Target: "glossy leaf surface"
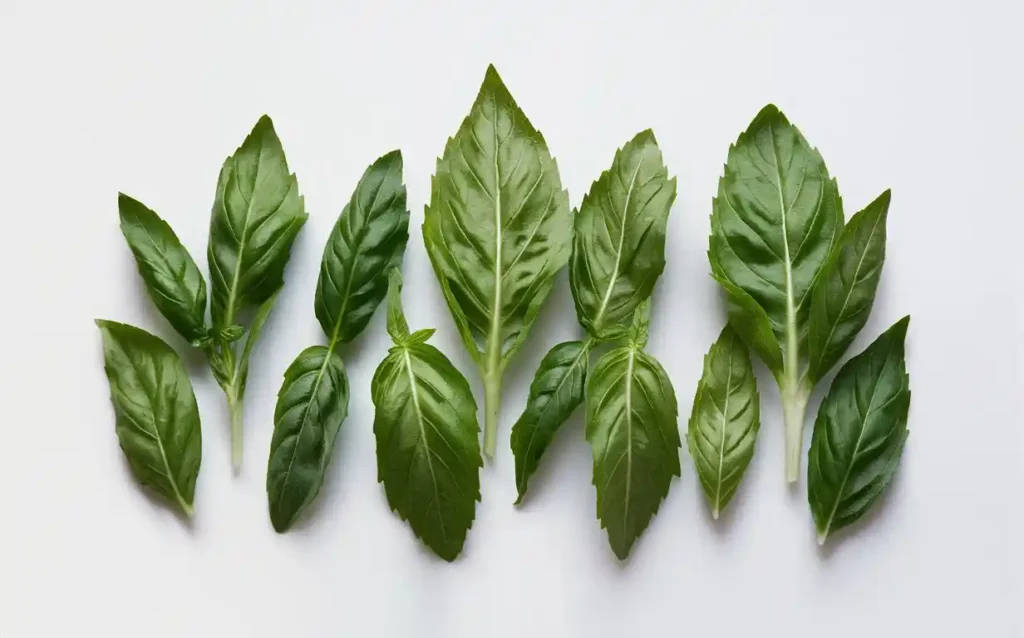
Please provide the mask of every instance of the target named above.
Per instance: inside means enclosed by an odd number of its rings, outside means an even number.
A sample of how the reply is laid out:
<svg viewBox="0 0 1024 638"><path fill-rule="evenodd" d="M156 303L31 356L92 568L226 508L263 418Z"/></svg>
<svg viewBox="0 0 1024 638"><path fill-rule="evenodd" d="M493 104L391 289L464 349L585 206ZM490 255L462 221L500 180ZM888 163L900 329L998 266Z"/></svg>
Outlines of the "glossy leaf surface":
<svg viewBox="0 0 1024 638"><path fill-rule="evenodd" d="M181 359L174 350L159 338L134 326L98 319L97 324L102 335L105 365L115 417L116 432L122 449L136 478L177 506L188 516L192 515L194 493L201 460L201 431L200 418L192 386Z"/></svg>
<svg viewBox="0 0 1024 638"><path fill-rule="evenodd" d="M530 388L526 409L512 428L511 445L515 460L515 472L518 495L517 504L521 502L526 493L529 479L537 469L542 456L561 426L583 401L586 378L589 364L590 342L571 341L556 345L542 360Z"/></svg>
<svg viewBox="0 0 1024 638"><path fill-rule="evenodd" d="M695 397L688 427L687 442L700 482L715 519L732 498L753 456L760 421L759 416L760 401L753 369L747 349L736 333L727 325L705 357L702 374Z"/></svg>
<svg viewBox="0 0 1024 638"><path fill-rule="evenodd" d="M594 338L607 339L622 333L629 324L636 306L650 295L665 266L665 242L667 221L676 192L676 180L669 177L653 132L646 130L638 134L616 153L610 169L602 173L583 200L574 221L575 229L570 267L570 283L579 320Z"/></svg>
<svg viewBox="0 0 1024 638"><path fill-rule="evenodd" d="M303 351L284 373L284 382L279 392L274 419L274 431L267 474L267 487L271 522L278 532L285 532L318 494L331 458L337 434L347 414L349 395L348 381L341 357L324 346L313 346Z"/></svg>
<svg viewBox="0 0 1024 638"><path fill-rule="evenodd" d="M911 396L903 349L910 317L905 317L884 333L863 352L849 360L838 372L819 410L813 433L808 465L808 495L820 542L824 542L830 534L857 521L874 505L889 484L897 469L908 433L907 424Z"/></svg>
<svg viewBox="0 0 1024 638"><path fill-rule="evenodd" d="M635 541L647 526L667 494L673 477L680 475L679 449L681 445L677 421L677 406L674 391L662 365L632 344L609 351L601 357L587 383L587 415L586 436L592 447L594 462L594 482L597 492L597 515L607 532L612 549L620 559L625 559Z"/></svg>
<svg viewBox="0 0 1024 638"><path fill-rule="evenodd" d="M199 269L170 226L153 211L140 202L120 192L118 199L121 230L135 258L139 272L154 303L162 314L180 335L190 342L202 339L206 334L205 316L207 299L206 283Z"/></svg>

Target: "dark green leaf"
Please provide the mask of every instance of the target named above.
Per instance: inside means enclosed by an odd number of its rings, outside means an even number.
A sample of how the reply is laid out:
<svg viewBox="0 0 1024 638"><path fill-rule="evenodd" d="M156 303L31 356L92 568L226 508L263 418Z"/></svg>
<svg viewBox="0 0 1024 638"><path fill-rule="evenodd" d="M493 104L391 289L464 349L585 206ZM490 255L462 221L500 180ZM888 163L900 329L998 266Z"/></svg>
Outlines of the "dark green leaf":
<svg viewBox="0 0 1024 638"><path fill-rule="evenodd" d="M367 168L332 231L324 251L315 299L315 311L322 328L331 341L349 342L363 330L387 292L388 272L401 264L408 237L409 213L406 206L406 189L402 182L402 155L396 150L384 155Z"/></svg>
<svg viewBox="0 0 1024 638"><path fill-rule="evenodd" d="M571 247L572 225L567 193L563 190L556 165L543 138L520 109L492 66L488 69L476 101L457 133L450 139L437 165L423 227L424 241L447 303L465 344L484 376L486 403L485 454L493 455L502 373L507 362L522 343L552 285L553 277L567 261Z"/></svg>
<svg viewBox="0 0 1024 638"><path fill-rule="evenodd" d="M844 230L839 244L812 290L808 345L809 353L808 375L814 383L827 373L838 361L867 321L872 307L884 261L886 236L886 221L891 192L887 190L873 202L852 217Z"/></svg>
<svg viewBox="0 0 1024 638"><path fill-rule="evenodd" d="M120 192L118 198L121 229L135 258L139 272L145 283L149 295L161 313L181 336L190 342L206 337L205 317L207 296L205 282L197 266L172 229L154 212L138 201Z"/></svg>
<svg viewBox="0 0 1024 638"><path fill-rule="evenodd" d="M676 179L670 179L652 130L645 130L637 135L616 153L610 170L603 172L584 199L575 218L575 230L570 268L570 283L580 321L592 336L598 339L612 338L626 329L638 304L650 295L665 266L664 252L667 220L676 192Z"/></svg>
<svg viewBox="0 0 1024 638"><path fill-rule="evenodd" d="M303 351L285 372L283 385L279 393L274 418L274 429L267 475L267 488L271 521L278 532L285 532L316 496L322 485L340 427L347 414L349 390L344 366L340 355L323 346L314 346Z"/></svg>
<svg viewBox="0 0 1024 638"><path fill-rule="evenodd" d="M759 397L752 365L745 345L730 327L726 326L704 359L703 374L698 386L688 427L687 443L706 497L716 519L732 498L753 456L756 438L759 428Z"/></svg>
<svg viewBox="0 0 1024 638"><path fill-rule="evenodd" d="M410 337L410 331L401 305L401 293L403 280L400 269L395 268L390 271L388 284L387 331L395 343L403 343Z"/></svg>
<svg viewBox="0 0 1024 638"><path fill-rule="evenodd" d="M518 498L516 504L520 503L525 495L529 479L536 470L542 456L559 428L583 401L585 384L589 361L590 342L572 341L557 345L545 355L531 385L526 409L512 428L511 445L515 460L515 469Z"/></svg>
<svg viewBox="0 0 1024 638"><path fill-rule="evenodd" d="M161 339L135 327L110 321L97 320L103 341L106 374L108 378L116 420L116 431L122 448L137 479L174 503L187 515L191 516L195 487L201 460L201 431L200 418L192 386L180 357Z"/></svg>
<svg viewBox="0 0 1024 638"><path fill-rule="evenodd" d="M293 241L307 218L295 176L289 172L284 152L269 117L263 116L243 143L225 162L220 174L212 215L208 254L211 276L211 313L214 327L220 328L234 324L241 308L259 306L272 297L283 284L283 275Z"/></svg>
<svg viewBox="0 0 1024 638"><path fill-rule="evenodd" d="M677 422L677 406L674 391L662 366L652 357L631 345L610 350L599 360L587 383L587 417L586 436L592 447L594 462L594 483L597 489L597 515L607 532L612 549L621 560L626 558L634 542L647 526L667 494L673 477L680 475L679 449L681 445Z"/></svg>
<svg viewBox="0 0 1024 638"><path fill-rule="evenodd" d="M236 375L238 391L240 397L244 392L247 381L249 365L252 350L273 308L279 290L272 293L257 309L253 317L242 351Z"/></svg>
<svg viewBox="0 0 1024 638"><path fill-rule="evenodd" d="M468 382L442 353L432 346L411 339L398 341L375 372L372 383L372 397L376 410L373 428L377 447L378 478L383 483L389 504L436 554L448 561L454 560L460 552L475 515L475 505L479 498L479 469L482 465L478 439L479 428L476 417L476 406ZM389 305L399 305L400 278L392 278ZM389 310L389 316L401 314L400 306Z"/></svg>
<svg viewBox="0 0 1024 638"><path fill-rule="evenodd" d="M808 466L808 495L820 542L824 542L828 535L859 520L879 498L895 474L908 433L907 424L911 396L904 358L904 344L910 317L905 317L884 333L862 353L854 357L841 368L819 410L813 433Z"/></svg>

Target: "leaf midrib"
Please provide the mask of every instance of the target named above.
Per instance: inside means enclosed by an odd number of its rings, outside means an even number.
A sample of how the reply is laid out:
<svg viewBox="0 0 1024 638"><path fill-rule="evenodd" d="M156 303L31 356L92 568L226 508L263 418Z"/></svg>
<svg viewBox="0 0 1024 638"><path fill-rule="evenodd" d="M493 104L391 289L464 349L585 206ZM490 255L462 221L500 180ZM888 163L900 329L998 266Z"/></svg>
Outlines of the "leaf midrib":
<svg viewBox="0 0 1024 638"><path fill-rule="evenodd" d="M721 508L722 487L724 475L724 462L726 443L727 439L726 432L728 424L729 404L731 393L732 367L733 351L730 347L728 354L727 362L728 366L728 374L726 380L725 388L726 392L722 410L721 433L719 449L719 459L717 475L717 484L715 494L715 500L713 512L713 517L717 519Z"/></svg>
<svg viewBox="0 0 1024 638"><path fill-rule="evenodd" d="M492 126L494 147L493 152L494 184L495 191L493 199L494 207L495 242L494 297L492 306L491 329L488 337L486 365L488 376L493 375L500 365L500 354L501 348L500 337L502 325L501 317L503 267L502 242L501 201L501 186L498 157L499 151L497 109L497 98L492 100Z"/></svg>
<svg viewBox="0 0 1024 638"><path fill-rule="evenodd" d="M783 239L786 304L786 349L783 360L783 366L791 371L790 374L796 374L798 351L796 312L794 301L792 267L789 244L786 207L782 181L783 181L781 163L775 138L773 125L769 124L768 130L772 148L775 166L776 185L779 198L782 238Z"/></svg>
<svg viewBox="0 0 1024 638"><path fill-rule="evenodd" d="M627 363L627 368L625 378L625 417L627 429L627 457L626 480L623 514L623 525L622 529L623 539L627 538L628 528L628 519L630 508L632 476L632 452L633 448L632 425L632 396L633 374L635 355L635 350L630 347Z"/></svg>
<svg viewBox="0 0 1024 638"><path fill-rule="evenodd" d="M411 356L408 347L402 348L404 366L408 377L410 388L410 395L416 414L417 422L420 432L420 438L424 451L424 456L431 478L434 495L434 501L439 508L438 519L442 540L446 545L448 541L443 517L440 513L440 496L430 450L426 438L427 434L424 425L424 419L419 401L416 378L412 366Z"/></svg>

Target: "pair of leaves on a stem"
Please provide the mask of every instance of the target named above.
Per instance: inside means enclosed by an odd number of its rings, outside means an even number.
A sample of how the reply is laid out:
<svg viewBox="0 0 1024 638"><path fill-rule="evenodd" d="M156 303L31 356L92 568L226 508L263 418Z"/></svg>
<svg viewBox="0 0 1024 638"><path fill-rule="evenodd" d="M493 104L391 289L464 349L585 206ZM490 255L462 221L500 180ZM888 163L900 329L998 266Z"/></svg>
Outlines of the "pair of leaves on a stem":
<svg viewBox="0 0 1024 638"><path fill-rule="evenodd" d="M236 470L241 461L241 412L250 354L283 281L283 275L293 241L307 218L295 177L289 173L282 146L268 117L263 117L221 170L212 211L208 255L211 278L209 293L211 324L206 324L207 285L198 267L169 225L142 203L121 193L118 202L122 229L148 293L160 312L183 338L206 352L213 374L226 393L232 418L232 456ZM138 329L112 322L100 322L106 362L121 444L137 477L146 484L158 485L152 478L159 474L170 483L156 488L189 512L199 464L199 416L196 410L182 408L183 397L192 393L191 384L177 354L163 341ZM239 315L254 308L243 347L234 346L246 334ZM122 425L132 420L136 427ZM162 452L153 457L152 448Z"/></svg>
<svg viewBox="0 0 1024 638"><path fill-rule="evenodd" d="M691 417L689 443L705 492L715 513L728 502L751 458L757 429L757 410L730 414L731 407L758 401L745 347L755 351L774 374L782 395L786 425L787 479L794 482L798 475L805 405L814 385L838 362L868 319L884 262L889 190L852 217L844 227L842 204L835 179L830 178L821 156L779 110L770 105L764 108L731 148L713 210L709 256L713 275L727 292L730 325L708 355ZM854 415L832 418L838 437L846 443L861 427ZM844 373L856 358L840 372L829 396L844 394L856 375ZM877 494L861 504L858 516L870 506ZM732 384L735 372L751 382ZM899 429L899 424L890 420L885 427ZM732 330L744 342L745 348L732 336ZM814 438L823 419L819 416Z"/></svg>
<svg viewBox="0 0 1024 638"><path fill-rule="evenodd" d="M570 285L579 321L589 335L586 340L558 344L545 356L531 386L526 409L513 428L511 445L516 459L516 480L520 503L543 454L559 428L583 401L587 401L587 438L594 452L594 483L597 489L597 513L615 553L623 559L657 510L669 487L671 476L679 474L677 412L674 390L660 364L642 350L647 341L650 295L665 266L664 251L667 221L675 195L675 180L669 178L652 131L641 132L616 153L611 167L595 181L575 216L573 246L569 266ZM601 356L588 380L590 353L597 344L616 341L626 342Z"/></svg>
<svg viewBox="0 0 1024 638"><path fill-rule="evenodd" d="M389 271L400 267L408 238L409 215L402 175L402 156L398 150L381 157L367 168L333 228L324 250L314 301L315 314L329 343L305 349L287 369L277 402L267 475L267 488L270 517L274 528L280 532L286 531L318 494L331 458L338 432L347 414L349 389L345 367L338 349L363 331L387 292Z"/></svg>

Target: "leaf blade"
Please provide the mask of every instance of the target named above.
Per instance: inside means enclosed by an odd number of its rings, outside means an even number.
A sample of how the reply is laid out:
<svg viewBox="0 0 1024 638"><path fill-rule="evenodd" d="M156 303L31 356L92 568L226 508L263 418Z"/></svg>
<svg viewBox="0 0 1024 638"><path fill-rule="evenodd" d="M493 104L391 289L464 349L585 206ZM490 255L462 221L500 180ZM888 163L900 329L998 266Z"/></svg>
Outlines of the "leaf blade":
<svg viewBox="0 0 1024 638"><path fill-rule="evenodd" d="M896 471L908 433L907 420L910 404L909 376L906 371L904 347L910 317L904 317L876 339L866 350L851 359L841 368L819 410L813 433L808 466L808 498L821 543L832 533L857 521L868 511L888 486Z"/></svg>
<svg viewBox="0 0 1024 638"><path fill-rule="evenodd" d="M160 494L178 507L188 516L192 515L195 486L201 461L201 429L199 413L191 383L180 358L171 347L154 335L133 326L105 320L97 320L104 346L104 368L110 385L111 399L115 412L115 427L121 447L137 480Z"/></svg>
<svg viewBox="0 0 1024 638"><path fill-rule="evenodd" d="M521 503L526 493L529 480L537 469L541 458L558 430L583 401L589 358L590 342L571 341L555 345L543 358L531 384L526 408L511 430L511 445L515 460L515 472L518 497L515 504Z"/></svg>
<svg viewBox="0 0 1024 638"><path fill-rule="evenodd" d="M688 426L687 444L707 500L715 520L732 499L753 456L760 423L759 397L752 365L746 349L738 335L727 324L705 357L702 377L699 382Z"/></svg>

